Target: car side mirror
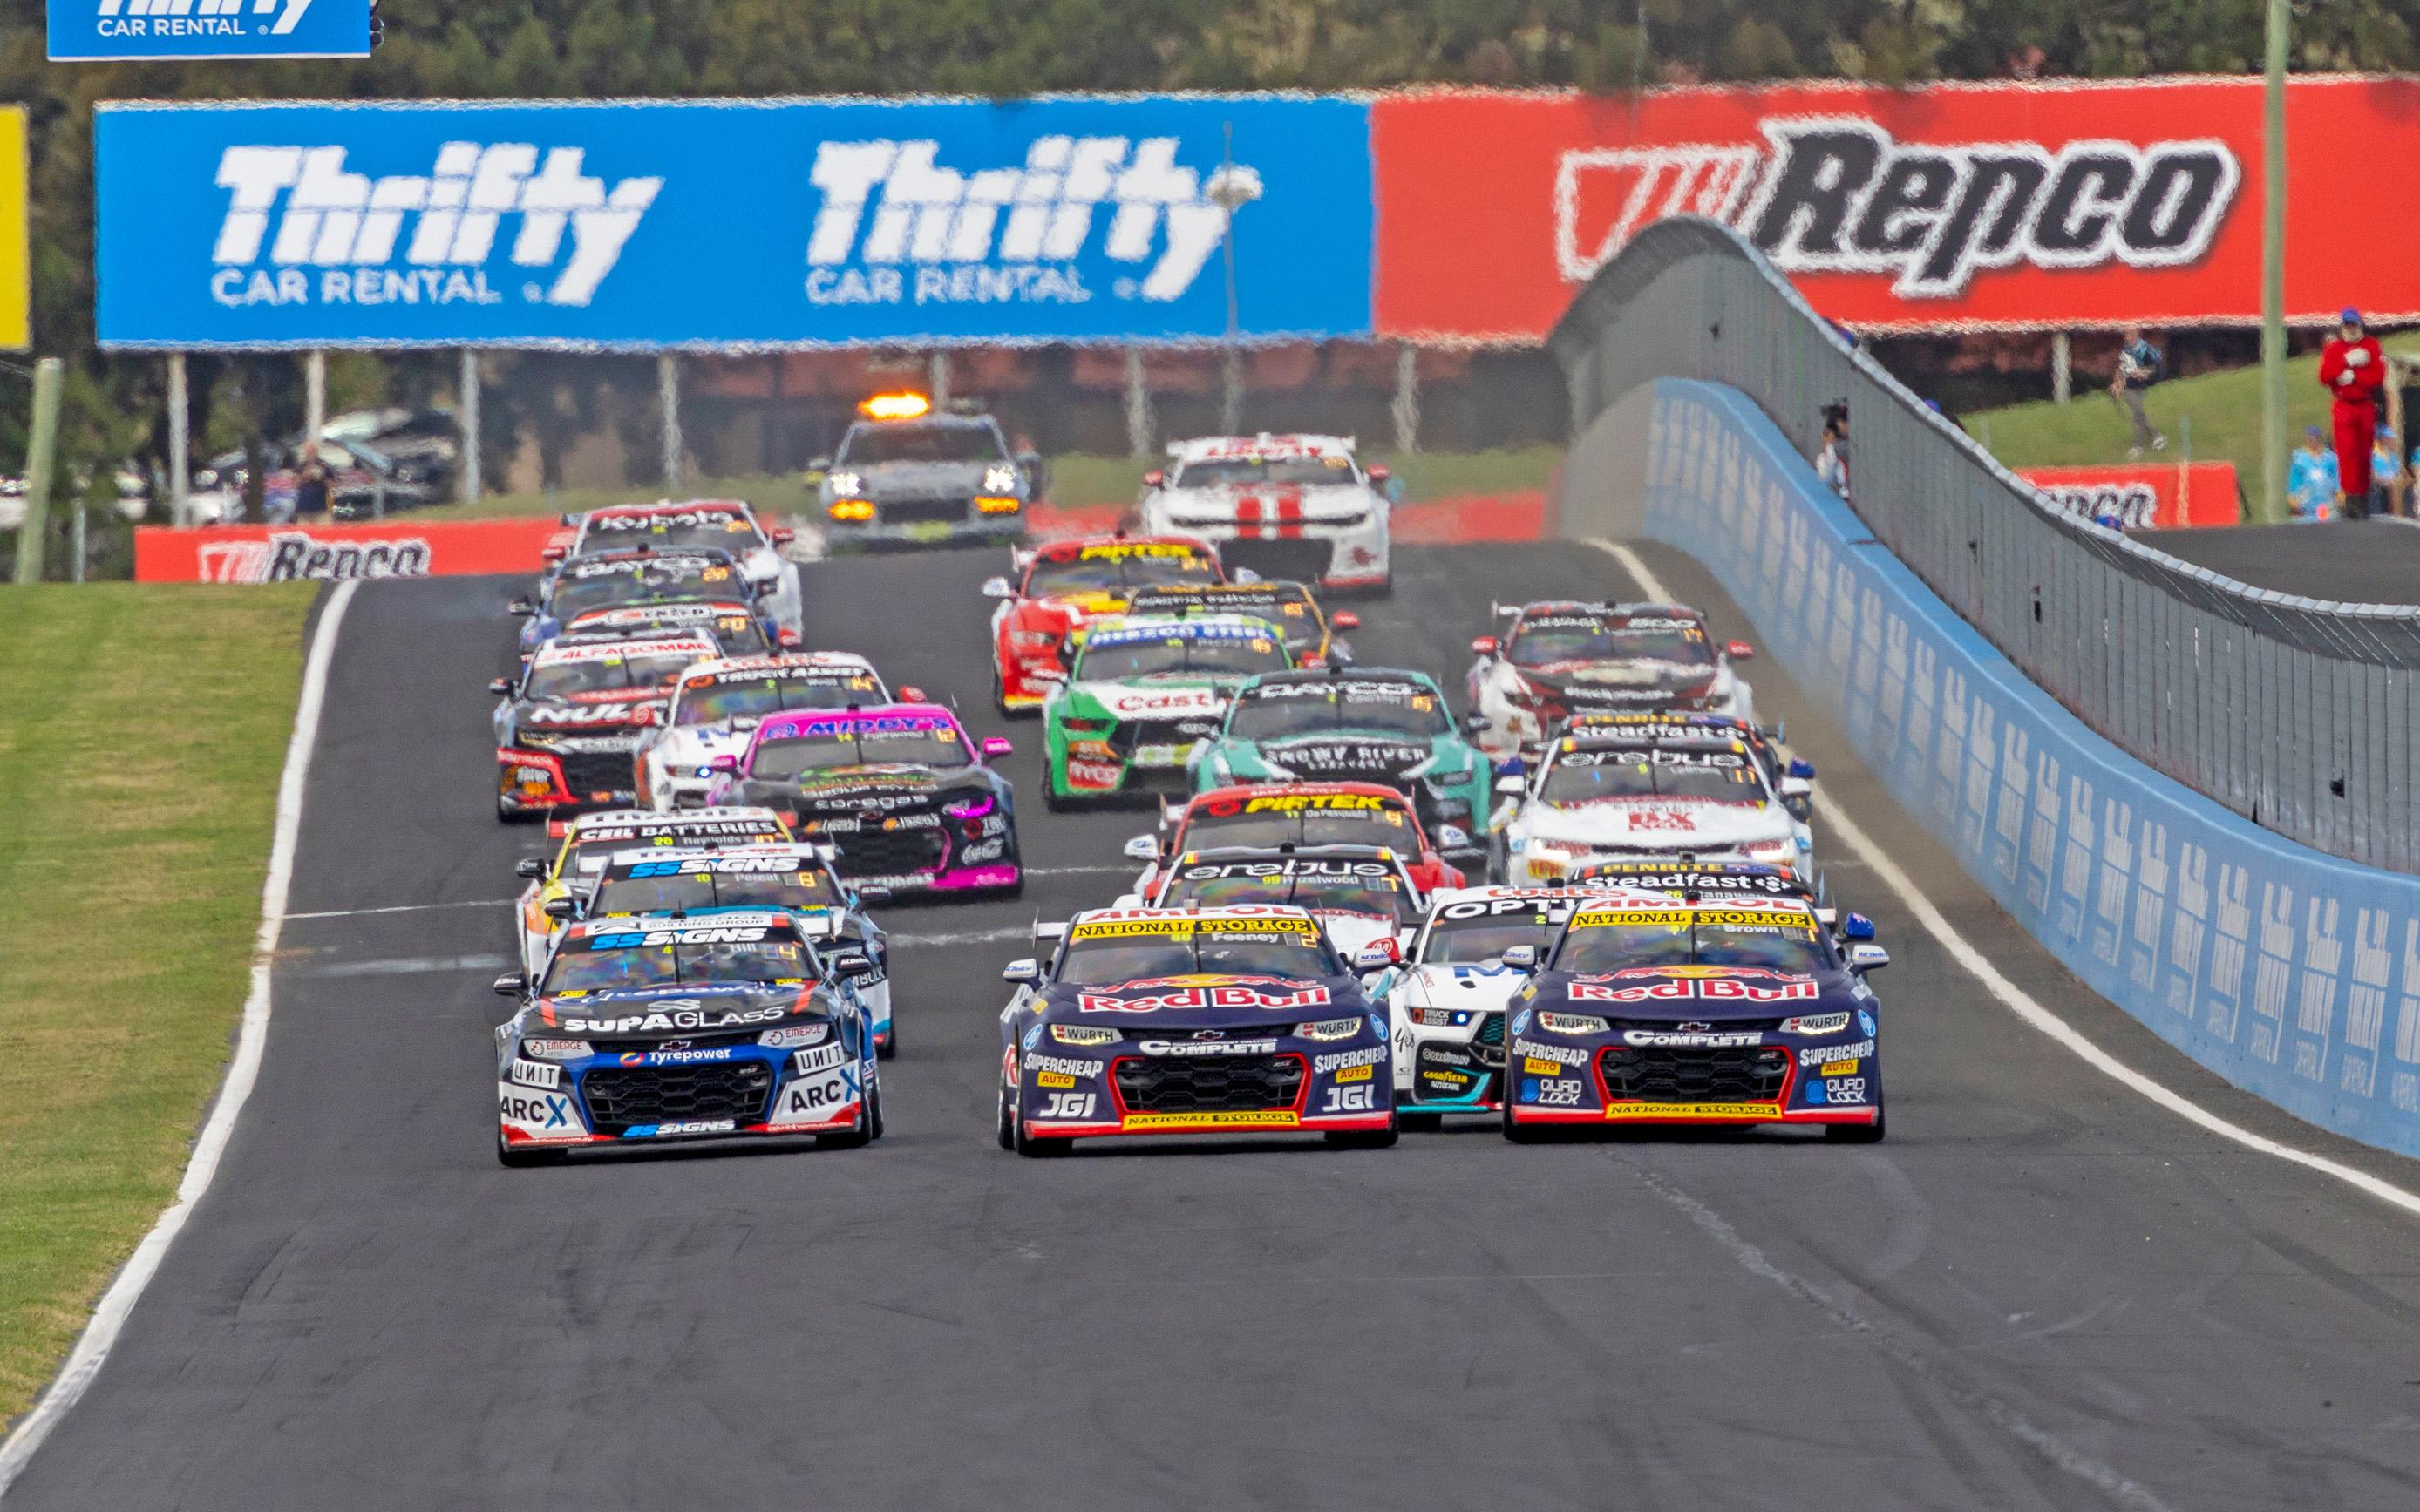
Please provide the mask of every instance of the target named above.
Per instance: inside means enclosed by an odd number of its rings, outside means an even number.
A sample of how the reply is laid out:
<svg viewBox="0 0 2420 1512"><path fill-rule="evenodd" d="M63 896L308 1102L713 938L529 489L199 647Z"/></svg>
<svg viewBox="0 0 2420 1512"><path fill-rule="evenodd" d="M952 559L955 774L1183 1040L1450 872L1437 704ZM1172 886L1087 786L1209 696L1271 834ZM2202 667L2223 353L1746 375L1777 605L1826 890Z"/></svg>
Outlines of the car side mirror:
<svg viewBox="0 0 2420 1512"><path fill-rule="evenodd" d="M1756 654L1754 648L1747 642L1734 640L1726 643L1725 654L1730 660L1745 661L1753 659Z"/></svg>
<svg viewBox="0 0 2420 1512"><path fill-rule="evenodd" d="M1887 949L1878 945L1862 944L1852 946L1849 954L1849 969L1854 972L1864 973L1888 966L1891 958Z"/></svg>
<svg viewBox="0 0 2420 1512"><path fill-rule="evenodd" d="M1022 958L1011 962L1002 969L1001 976L1005 982L1019 984L1031 984L1040 980L1040 967L1038 962L1031 958Z"/></svg>
<svg viewBox="0 0 2420 1512"><path fill-rule="evenodd" d="M542 548L541 555L542 561L549 563L558 563L564 561L567 554L566 548L560 546L548 546Z"/></svg>
<svg viewBox="0 0 2420 1512"><path fill-rule="evenodd" d="M1540 963L1539 948L1532 945L1521 945L1505 949L1500 957L1502 964L1509 968L1524 972L1534 971Z"/></svg>
<svg viewBox="0 0 2420 1512"><path fill-rule="evenodd" d="M1852 941L1872 941L1876 936L1876 927L1869 918L1860 913L1852 912L1847 915L1841 932L1844 939Z"/></svg>
<svg viewBox="0 0 2420 1512"><path fill-rule="evenodd" d="M708 774L735 775L739 771L739 757L727 752L712 756L706 764L705 771Z"/></svg>
<svg viewBox="0 0 2420 1512"><path fill-rule="evenodd" d="M1331 628L1339 630L1357 630L1361 627L1361 621L1357 613L1350 610L1341 610L1330 616L1329 623Z"/></svg>
<svg viewBox="0 0 2420 1512"><path fill-rule="evenodd" d="M526 975L520 971L502 973L493 980L491 990L498 995L517 996L524 992L528 984Z"/></svg>
<svg viewBox="0 0 2420 1512"><path fill-rule="evenodd" d="M1005 737L992 736L984 738L981 743L982 754L987 759L997 759L1011 754L1014 748L1012 741Z"/></svg>
<svg viewBox="0 0 2420 1512"><path fill-rule="evenodd" d="M1500 795L1518 796L1526 790L1526 779L1517 775L1507 775L1497 778L1494 786L1494 791Z"/></svg>
<svg viewBox="0 0 2420 1512"><path fill-rule="evenodd" d="M507 612L517 617L533 617L537 611L535 604L526 596L514 598L507 607Z"/></svg>
<svg viewBox="0 0 2420 1512"><path fill-rule="evenodd" d="M925 691L920 687L909 685L903 685L897 691L898 701L906 702L923 702L928 701Z"/></svg>
<svg viewBox="0 0 2420 1512"><path fill-rule="evenodd" d="M1817 770L1812 764L1803 759L1793 758L1788 764L1786 771L1788 777L1802 779L1811 783L1817 776Z"/></svg>
<svg viewBox="0 0 2420 1512"><path fill-rule="evenodd" d="M1470 643L1470 650L1477 656L1483 658L1494 658L1498 653L1498 642L1496 637L1482 636L1474 639Z"/></svg>
<svg viewBox="0 0 2420 1512"><path fill-rule="evenodd" d="M981 596L997 599L1007 599L1016 596L1013 587L1005 577L994 576L984 580L979 590Z"/></svg>
<svg viewBox="0 0 2420 1512"><path fill-rule="evenodd" d="M777 548L792 544L796 539L796 532L792 528L778 526L771 529L768 534L768 541Z"/></svg>
<svg viewBox="0 0 2420 1512"><path fill-rule="evenodd" d="M1373 484L1384 484L1393 477L1390 468L1384 464L1373 464L1365 469L1365 475Z"/></svg>
<svg viewBox="0 0 2420 1512"><path fill-rule="evenodd" d="M853 980L876 974L881 967L867 953L854 952L846 955L838 956L830 963L832 975L843 980Z"/></svg>
<svg viewBox="0 0 2420 1512"><path fill-rule="evenodd" d="M508 696L512 693L514 685L511 679L503 677L490 678L487 687L490 694L501 697Z"/></svg>
<svg viewBox="0 0 2420 1512"><path fill-rule="evenodd" d="M1264 581L1263 575L1253 569L1248 568L1237 568L1231 575L1229 580L1236 585L1253 585Z"/></svg>
<svg viewBox="0 0 2420 1512"><path fill-rule="evenodd" d="M535 880L544 876L547 866L547 858L540 856L524 856L516 861L514 870L517 877Z"/></svg>
<svg viewBox="0 0 2420 1512"><path fill-rule="evenodd" d="M1166 473L1158 469L1145 471L1141 480L1143 488L1156 490L1166 486Z"/></svg>
<svg viewBox="0 0 2420 1512"><path fill-rule="evenodd" d="M819 474L830 471L834 462L830 456L817 456L811 459L807 466L807 471L812 473Z"/></svg>
<svg viewBox="0 0 2420 1512"><path fill-rule="evenodd" d="M869 884L856 887L854 896L859 905L871 906L890 903L896 894L891 887L877 884Z"/></svg>
<svg viewBox="0 0 2420 1512"><path fill-rule="evenodd" d="M1122 853L1126 858L1150 863L1156 862L1160 854L1159 846L1156 837L1148 835L1140 835L1130 838L1125 844Z"/></svg>
<svg viewBox="0 0 2420 1512"><path fill-rule="evenodd" d="M1489 726L1490 722L1486 716L1475 710L1465 715L1460 722L1460 726L1465 733L1474 734L1483 733Z"/></svg>
<svg viewBox="0 0 2420 1512"><path fill-rule="evenodd" d="M559 896L546 900L541 907L546 918L561 922L570 921L576 918L579 910L576 900L567 896Z"/></svg>
<svg viewBox="0 0 2420 1512"><path fill-rule="evenodd" d="M1812 784L1807 779L1795 777L1786 777L1777 785L1777 795L1785 800L1807 797L1812 793Z"/></svg>
<svg viewBox="0 0 2420 1512"><path fill-rule="evenodd" d="M1357 974L1370 974L1389 969L1399 964L1400 952L1390 936L1363 946L1355 954L1352 964Z"/></svg>
<svg viewBox="0 0 2420 1512"><path fill-rule="evenodd" d="M762 599L772 596L779 592L779 584L777 580L770 579L756 580L750 585L749 592L752 598Z"/></svg>

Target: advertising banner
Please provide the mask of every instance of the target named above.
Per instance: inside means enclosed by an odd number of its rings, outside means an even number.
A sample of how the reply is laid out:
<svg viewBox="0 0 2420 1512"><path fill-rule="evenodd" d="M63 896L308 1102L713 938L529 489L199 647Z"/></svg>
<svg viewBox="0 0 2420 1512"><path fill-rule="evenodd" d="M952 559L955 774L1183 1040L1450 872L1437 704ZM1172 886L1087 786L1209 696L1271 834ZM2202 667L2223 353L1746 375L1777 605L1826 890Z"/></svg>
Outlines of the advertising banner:
<svg viewBox="0 0 2420 1512"><path fill-rule="evenodd" d="M30 285L29 159L26 113L23 106L0 106L0 349L23 351L31 347Z"/></svg>
<svg viewBox="0 0 2420 1512"><path fill-rule="evenodd" d="M105 347L174 348L447 345L732 349L878 343L1167 341L1356 335L1369 332L1373 203L1365 102L1300 96L1047 98L1026 100L104 105L96 109L98 329Z"/></svg>
<svg viewBox="0 0 2420 1512"><path fill-rule="evenodd" d="M2252 323L2259 316L2261 81L2254 76L2137 81L1967 84L1899 90L1851 85L1657 90L1637 98L1448 91L1385 97L1373 105L1372 130L1380 230L1374 304L1380 334L1427 340L1528 345L1542 338L1579 285L1646 224L1680 212L1724 220L1763 249L1822 315L1864 332ZM2420 83L2304 76L2289 83L2288 319L2323 320L2349 303L2385 319L2420 317L2420 272L2394 210L2379 211L2377 166L2420 154Z"/></svg>
<svg viewBox="0 0 2420 1512"><path fill-rule="evenodd" d="M534 574L542 569L541 550L562 528L554 516L528 518L432 522L389 521L372 524L240 525L185 530L140 526L133 533L137 581L246 583L506 573Z"/></svg>
<svg viewBox="0 0 2420 1512"><path fill-rule="evenodd" d="M2102 467L2054 467L2012 470L2049 501L2069 512L2114 529L2129 530L2235 525L2242 523L2242 502L2236 471L2231 462L2206 462L2188 464L2140 464Z"/></svg>
<svg viewBox="0 0 2420 1512"><path fill-rule="evenodd" d="M48 56L54 61L155 59L178 60L366 56L371 51L372 0L48 0Z"/></svg>

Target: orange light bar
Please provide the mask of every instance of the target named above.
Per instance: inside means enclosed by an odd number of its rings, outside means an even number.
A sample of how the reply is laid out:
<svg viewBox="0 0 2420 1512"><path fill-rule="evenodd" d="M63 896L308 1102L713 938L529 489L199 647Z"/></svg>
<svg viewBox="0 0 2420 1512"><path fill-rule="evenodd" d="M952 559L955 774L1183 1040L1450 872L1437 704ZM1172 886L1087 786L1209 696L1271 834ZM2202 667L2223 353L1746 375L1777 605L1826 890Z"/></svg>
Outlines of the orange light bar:
<svg viewBox="0 0 2420 1512"><path fill-rule="evenodd" d="M859 405L860 411L867 418L881 421L905 420L922 418L931 411L931 402L928 396L919 393L903 392L870 396Z"/></svg>
<svg viewBox="0 0 2420 1512"><path fill-rule="evenodd" d="M988 515L1016 514L1021 508L1021 501L1015 497L1003 496L977 496L974 501L978 512Z"/></svg>

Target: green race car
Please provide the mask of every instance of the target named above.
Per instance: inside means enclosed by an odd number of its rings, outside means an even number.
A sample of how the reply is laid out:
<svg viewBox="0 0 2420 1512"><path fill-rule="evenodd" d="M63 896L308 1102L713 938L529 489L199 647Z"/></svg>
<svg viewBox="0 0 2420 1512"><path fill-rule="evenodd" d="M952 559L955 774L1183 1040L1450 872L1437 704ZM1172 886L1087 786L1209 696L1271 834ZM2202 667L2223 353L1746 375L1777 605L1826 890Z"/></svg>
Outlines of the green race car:
<svg viewBox="0 0 2420 1512"><path fill-rule="evenodd" d="M1187 762L1196 744L1216 734L1230 694L1247 677L1293 666L1282 634L1270 621L1241 614L1176 618L1131 618L1088 635L1064 680L1045 702L1046 805L1054 810L1127 795L1188 791Z"/></svg>
<svg viewBox="0 0 2420 1512"><path fill-rule="evenodd" d="M1484 857L1483 828L1494 775L1491 764L1456 726L1437 684L1421 672L1353 667L1316 671L1284 671L1255 676L1235 691L1219 733L1191 769L1196 792L1240 784L1278 781L1375 783L1393 787L1410 797L1423 827L1450 861Z"/></svg>

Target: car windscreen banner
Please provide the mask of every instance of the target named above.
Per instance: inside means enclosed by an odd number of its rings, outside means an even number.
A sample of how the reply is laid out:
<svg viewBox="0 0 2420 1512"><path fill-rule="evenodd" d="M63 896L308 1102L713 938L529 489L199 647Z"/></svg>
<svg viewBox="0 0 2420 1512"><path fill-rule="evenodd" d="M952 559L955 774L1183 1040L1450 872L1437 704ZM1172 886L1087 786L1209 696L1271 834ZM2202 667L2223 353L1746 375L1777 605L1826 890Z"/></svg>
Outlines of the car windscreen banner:
<svg viewBox="0 0 2420 1512"><path fill-rule="evenodd" d="M1449 91L1382 97L1372 108L1379 221L1375 312L1379 334L1421 340L1528 345L1541 339L1583 283L1645 224L1676 212L1724 220L1763 249L1820 314L1863 332L2251 323L2259 318L2262 88L2257 76L2140 81L1959 84L1897 90L1852 85L1677 88L1627 97ZM2378 193L2377 166L2420 153L2420 83L2302 76L2288 85L2290 198L2287 304L2289 319L2322 321L2348 304L2397 321L2420 317L2420 262L2409 256L2400 200ZM2362 206L2357 234L2344 229L2347 205Z"/></svg>
<svg viewBox="0 0 2420 1512"><path fill-rule="evenodd" d="M2179 462L2109 466L2063 466L2015 470L2043 499L2069 513L2113 529L2131 530L2238 525L2243 521L2240 486L2234 464L2227 462Z"/></svg>
<svg viewBox="0 0 2420 1512"><path fill-rule="evenodd" d="M1153 341L1357 335L1369 332L1373 210L1366 101L1291 96L1137 97L1022 100L518 101L369 104L106 104L96 109L98 328L103 347L147 348L469 345L612 348L804 347L878 343ZM1224 260L1233 236L1233 321Z"/></svg>
<svg viewBox="0 0 2420 1512"><path fill-rule="evenodd" d="M553 516L531 518L361 524L238 525L182 530L170 527L139 527L134 532L135 578L138 581L240 583L421 577L471 574L533 574L542 567L542 550L561 529Z"/></svg>

